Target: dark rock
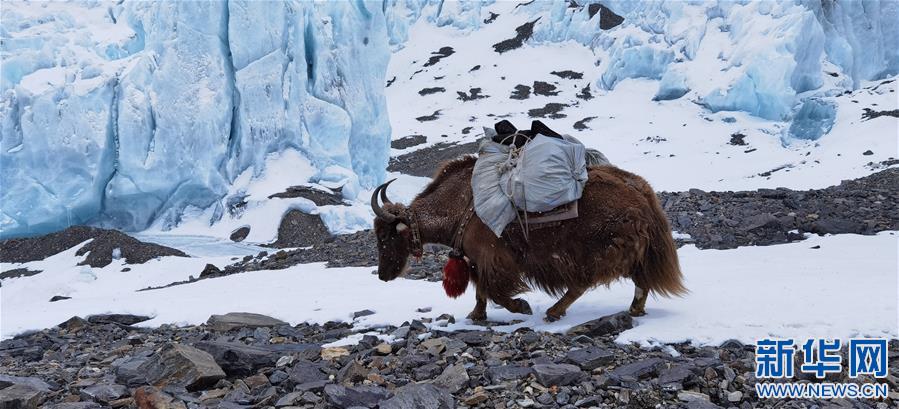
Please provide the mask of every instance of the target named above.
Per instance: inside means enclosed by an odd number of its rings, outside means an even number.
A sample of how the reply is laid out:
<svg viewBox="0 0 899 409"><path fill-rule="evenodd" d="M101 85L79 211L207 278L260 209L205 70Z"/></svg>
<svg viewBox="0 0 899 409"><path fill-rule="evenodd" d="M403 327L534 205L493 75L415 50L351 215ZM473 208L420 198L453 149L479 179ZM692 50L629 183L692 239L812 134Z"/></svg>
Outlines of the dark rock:
<svg viewBox="0 0 899 409"><path fill-rule="evenodd" d="M250 227L244 226L235 230L231 233L229 237L231 241L237 242L241 242L246 239L250 232Z"/></svg>
<svg viewBox="0 0 899 409"><path fill-rule="evenodd" d="M566 354L566 360L571 363L577 365L584 370L591 371L596 368L614 362L614 355L610 350L593 346L571 351Z"/></svg>
<svg viewBox="0 0 899 409"><path fill-rule="evenodd" d="M248 376L265 367L273 367L285 351L284 349L288 345L261 345L255 346L236 343L213 341L202 341L194 344L195 347L210 354L221 368L230 376ZM320 348L317 344L292 344L295 350L289 352L305 352L311 355L317 355Z"/></svg>
<svg viewBox="0 0 899 409"><path fill-rule="evenodd" d="M295 384L304 384L319 381L324 381L328 379L328 377L321 369L321 365L306 361L300 361L293 366L290 371L288 371L290 381Z"/></svg>
<svg viewBox="0 0 899 409"><path fill-rule="evenodd" d="M393 397L384 401L379 404L379 409L417 409L421 408L434 409L455 409L455 402L451 394L443 389L427 384L410 384L397 389Z"/></svg>
<svg viewBox="0 0 899 409"><path fill-rule="evenodd" d="M377 386L367 386L349 387L331 384L324 387L324 392L329 402L339 408L361 407L372 408L376 407L380 402L390 398L394 395L384 388Z"/></svg>
<svg viewBox="0 0 899 409"><path fill-rule="evenodd" d="M579 130L583 130L590 129L586 124L591 121L597 118L598 117L592 116L591 117L587 117L580 120L576 122L573 126L574 129Z"/></svg>
<svg viewBox="0 0 899 409"><path fill-rule="evenodd" d="M438 93L442 93L446 91L447 90L443 87L428 87L430 88L425 88L418 91L418 94L422 96Z"/></svg>
<svg viewBox="0 0 899 409"><path fill-rule="evenodd" d="M663 369L659 371L659 376L657 380L658 384L662 386L671 385L680 385L686 383L686 381L694 376L693 372L685 366L681 365L676 365L669 368Z"/></svg>
<svg viewBox="0 0 899 409"><path fill-rule="evenodd" d="M659 365L665 361L659 358L648 358L634 362L615 368L611 373L611 374L620 378L635 379L640 379L644 377L649 376L655 373Z"/></svg>
<svg viewBox="0 0 899 409"><path fill-rule="evenodd" d="M445 46L436 51L431 53L433 55L429 59L424 65L424 67L428 67L434 65L444 58L454 54L455 50L451 47Z"/></svg>
<svg viewBox="0 0 899 409"><path fill-rule="evenodd" d="M735 339L729 339L721 344L721 348L730 349L743 349L745 345L740 341Z"/></svg>
<svg viewBox="0 0 899 409"><path fill-rule="evenodd" d="M299 384L294 386L294 390L298 391L307 392L313 392L318 393L324 390L325 386L326 386L332 382L325 380L318 380Z"/></svg>
<svg viewBox="0 0 899 409"><path fill-rule="evenodd" d="M873 151L869 150L867 150L862 153L864 156L868 156L873 155Z"/></svg>
<svg viewBox="0 0 899 409"><path fill-rule="evenodd" d="M410 147L426 143L428 138L424 135L410 135L402 138L396 139L391 141L391 148L396 149L406 149Z"/></svg>
<svg viewBox="0 0 899 409"><path fill-rule="evenodd" d="M561 386L569 385L575 382L585 375L577 366L566 364L537 364L532 368L538 381L544 386L549 387L554 385Z"/></svg>
<svg viewBox="0 0 899 409"><path fill-rule="evenodd" d="M340 370L337 375L337 379L340 383L349 384L353 384L365 380L371 371L358 361L352 361Z"/></svg>
<svg viewBox="0 0 899 409"><path fill-rule="evenodd" d="M148 383L142 367L150 358L144 355L137 355L133 357L127 357L121 358L113 362L112 367L115 374L115 378L116 382L129 386L135 386Z"/></svg>
<svg viewBox="0 0 899 409"><path fill-rule="evenodd" d="M64 300L71 299L71 297L57 295L50 298L49 302L55 302Z"/></svg>
<svg viewBox="0 0 899 409"><path fill-rule="evenodd" d="M153 319L151 318L153 317L128 314L102 314L98 315L88 316L87 321L93 324L115 324L128 326Z"/></svg>
<svg viewBox="0 0 899 409"><path fill-rule="evenodd" d="M17 268L9 270L0 273L0 280L11 278L30 277L38 274L43 271L37 270L30 270L26 268Z"/></svg>
<svg viewBox="0 0 899 409"><path fill-rule="evenodd" d="M46 392L38 390L23 384L17 384L1 389L0 390L0 408L5 409L37 409L46 396Z"/></svg>
<svg viewBox="0 0 899 409"><path fill-rule="evenodd" d="M563 109L569 106L568 104L556 103L547 103L544 107L540 108L531 109L528 111L528 115L533 118L550 118L554 119L565 118L567 115L560 113Z"/></svg>
<svg viewBox="0 0 899 409"><path fill-rule="evenodd" d="M440 143L412 152L391 159L387 170L393 172L399 172L415 176L432 177L444 161L456 158L463 155L472 154L476 153L478 148L478 142L471 142L464 144L460 144Z"/></svg>
<svg viewBox="0 0 899 409"><path fill-rule="evenodd" d="M90 400L105 404L107 404L118 399L129 396L129 391L125 386L116 384L99 384L84 388L80 391L80 395L83 400Z"/></svg>
<svg viewBox="0 0 899 409"><path fill-rule="evenodd" d="M576 94L576 98L584 100L589 100L593 98L593 96L590 88L590 84L588 84L583 88Z"/></svg>
<svg viewBox="0 0 899 409"><path fill-rule="evenodd" d="M633 328L633 319L626 311L602 317L598 319L586 322L573 327L567 331L569 335L584 335L592 337L596 337L610 335L616 335L626 330Z"/></svg>
<svg viewBox="0 0 899 409"><path fill-rule="evenodd" d="M433 384L445 389L452 393L457 393L466 386L470 378L465 368L462 364L454 364L446 367L442 373L433 381Z"/></svg>
<svg viewBox="0 0 899 409"><path fill-rule="evenodd" d="M337 205L346 205L343 200L342 192L342 188L328 189L319 187L303 186L290 186L285 191L270 195L268 199L277 198L304 198L313 202L316 206Z"/></svg>
<svg viewBox="0 0 899 409"><path fill-rule="evenodd" d="M516 85L514 90L509 99L522 100L529 98L531 91L531 87L529 86L519 84Z"/></svg>
<svg viewBox="0 0 899 409"><path fill-rule="evenodd" d="M487 369L486 374L492 383L499 383L507 381L515 381L524 379L533 372L532 368L515 365L503 365L501 366L492 367Z"/></svg>
<svg viewBox="0 0 899 409"><path fill-rule="evenodd" d="M214 385L217 381L227 376L209 353L187 345L167 343L154 355L138 368L143 371L148 382L157 387L163 387L170 385L183 387L190 391L202 390Z"/></svg>
<svg viewBox="0 0 899 409"><path fill-rule="evenodd" d="M729 143L731 145L740 146L744 146L748 144L745 141L745 137L747 136L741 133L735 133L731 135L731 137Z"/></svg>
<svg viewBox="0 0 899 409"><path fill-rule="evenodd" d="M33 377L23 377L0 374L0 389L15 385L19 385L26 386L33 389L45 392L51 391L51 386L39 378Z"/></svg>
<svg viewBox="0 0 899 409"><path fill-rule="evenodd" d="M267 316L259 314L243 312L233 312L222 315L213 315L208 319L206 324L216 331L228 331L240 328L251 328L272 327L286 325L286 322Z"/></svg>
<svg viewBox="0 0 899 409"><path fill-rule="evenodd" d="M562 71L552 71L550 74L557 76L564 79L580 79L583 77L583 73L577 72L570 70L566 70Z"/></svg>
<svg viewBox="0 0 899 409"><path fill-rule="evenodd" d="M880 117L886 116L899 118L899 109L888 110L876 111L870 108L863 108L862 120L868 120Z"/></svg>
<svg viewBox="0 0 899 409"><path fill-rule="evenodd" d="M362 317L373 315L375 314L375 312L368 309L364 309L364 310L354 312L353 315L353 319L356 319Z"/></svg>
<svg viewBox="0 0 899 409"><path fill-rule="evenodd" d="M589 17L592 19L595 14L600 13L600 29L604 30L608 30L617 26L623 23L624 19L625 18L613 12L607 7L599 3L590 3L588 9Z"/></svg>
<svg viewBox="0 0 899 409"><path fill-rule="evenodd" d="M460 91L457 91L458 99L462 101L469 101L486 98L490 96L481 94L482 89L478 87L476 88L471 88L468 93Z"/></svg>
<svg viewBox="0 0 899 409"><path fill-rule="evenodd" d="M88 265L92 267L104 267L112 262L114 249L119 249L121 256L128 264L140 264L155 258L166 256L174 256L187 257L187 255L179 250L156 244L142 242L118 231L82 226L74 226L61 231L37 237L5 240L0 242L0 262L19 263L41 260L78 245L90 239L94 239L80 248L75 254L79 256L87 254L87 258L78 265Z"/></svg>
<svg viewBox="0 0 899 409"><path fill-rule="evenodd" d="M436 110L435 112L430 115L420 116L415 118L416 120L420 122L424 122L433 121L438 119L440 115L440 110Z"/></svg>
<svg viewBox="0 0 899 409"><path fill-rule="evenodd" d="M559 91L556 90L556 86L546 82L540 81L535 81L533 84L533 91L535 95L549 96L553 96L557 95Z"/></svg>
<svg viewBox="0 0 899 409"><path fill-rule="evenodd" d="M524 43L527 40L532 36L534 27L539 18L526 23L516 28L516 36L510 39L504 40L493 45L493 47L496 52L501 54L521 47Z"/></svg>
<svg viewBox="0 0 899 409"><path fill-rule="evenodd" d="M300 247L308 247L323 242L331 237L331 235L324 223L318 215L308 214L296 209L291 209L284 215L279 226L278 231L277 240L271 246L277 248Z"/></svg>
<svg viewBox="0 0 899 409"><path fill-rule="evenodd" d="M826 219L818 220L812 224L810 229L813 233L822 234L863 233L865 229L862 224L851 220L840 218L828 218Z"/></svg>
<svg viewBox="0 0 899 409"><path fill-rule="evenodd" d="M201 272L200 271L199 277L202 278L218 277L224 272L216 266L212 264L207 264Z"/></svg>
<svg viewBox="0 0 899 409"><path fill-rule="evenodd" d="M60 403L48 405L44 404L43 409L100 409L103 407L101 405L95 402L67 402L63 403Z"/></svg>
<svg viewBox="0 0 899 409"><path fill-rule="evenodd" d="M492 338L492 333L488 331L474 331L472 332L466 332L461 334L458 338L460 341L464 342L469 345L476 346L486 346L491 342Z"/></svg>

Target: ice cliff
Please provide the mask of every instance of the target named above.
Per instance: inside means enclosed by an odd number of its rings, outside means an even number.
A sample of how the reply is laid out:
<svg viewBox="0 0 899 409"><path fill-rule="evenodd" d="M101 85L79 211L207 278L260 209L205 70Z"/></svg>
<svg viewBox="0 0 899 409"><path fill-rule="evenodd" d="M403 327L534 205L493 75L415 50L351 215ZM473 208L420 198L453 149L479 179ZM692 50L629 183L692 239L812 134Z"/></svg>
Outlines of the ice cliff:
<svg viewBox="0 0 899 409"><path fill-rule="evenodd" d="M784 0L780 1L688 1L596 0L538 1L520 3L512 13L529 15L529 21L536 21L529 44L575 41L593 49L597 57L598 75L595 79L597 89L612 90L620 81L630 78L659 79L658 100L688 97L712 111L741 111L773 121L833 121L833 110L823 98L858 87L860 81L886 78L899 72L899 1ZM483 10L486 4L419 0L390 0L385 3L391 43L398 48L408 36L409 26L423 16L438 26L451 26L464 31L480 28L496 17ZM814 139L830 128L800 125L788 137ZM454 12L446 12L447 4L453 4Z"/></svg>
<svg viewBox="0 0 899 409"><path fill-rule="evenodd" d="M244 171L264 172L265 155L291 147L301 152L321 171L316 179L346 184L345 196L382 181L389 148L390 130L382 87L389 55L382 3L285 1L125 2L6 2L2 9L2 80L0 84L0 204L0 238L42 233L78 223L93 222L135 231L155 223L176 224L185 208L219 207L233 180Z"/></svg>

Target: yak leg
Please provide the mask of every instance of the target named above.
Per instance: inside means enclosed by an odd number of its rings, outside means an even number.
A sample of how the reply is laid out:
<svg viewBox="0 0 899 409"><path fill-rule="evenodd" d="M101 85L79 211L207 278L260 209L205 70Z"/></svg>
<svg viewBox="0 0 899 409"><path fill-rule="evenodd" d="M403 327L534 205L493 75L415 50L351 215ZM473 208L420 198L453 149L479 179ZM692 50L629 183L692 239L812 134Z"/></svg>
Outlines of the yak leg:
<svg viewBox="0 0 899 409"><path fill-rule="evenodd" d="M519 313L527 315L532 315L532 310L529 304L524 300L520 298L515 298L507 297L505 298L495 298L492 300L509 311L515 313Z"/></svg>
<svg viewBox="0 0 899 409"><path fill-rule="evenodd" d="M629 314L634 317L646 315L645 309L645 305L648 297L648 291L644 289L638 284L635 283L635 294L631 305L629 309Z"/></svg>
<svg viewBox="0 0 899 409"><path fill-rule="evenodd" d="M466 317L474 322L486 321L487 317L486 315L487 299L477 284L476 282L476 304L474 308L470 314Z"/></svg>
<svg viewBox="0 0 899 409"><path fill-rule="evenodd" d="M574 288L570 288L561 299L560 299L551 307L547 311L544 321L549 322L553 322L558 320L566 314L568 307L580 297L585 291L585 289Z"/></svg>

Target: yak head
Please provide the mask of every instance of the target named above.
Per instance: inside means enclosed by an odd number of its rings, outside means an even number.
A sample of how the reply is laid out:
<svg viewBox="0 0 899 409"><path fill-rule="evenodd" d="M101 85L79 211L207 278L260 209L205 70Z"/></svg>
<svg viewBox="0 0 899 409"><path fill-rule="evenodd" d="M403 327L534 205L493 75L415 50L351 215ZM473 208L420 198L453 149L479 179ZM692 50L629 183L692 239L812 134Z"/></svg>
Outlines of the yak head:
<svg viewBox="0 0 899 409"><path fill-rule="evenodd" d="M378 272L379 278L384 281L393 280L405 272L408 264L408 259L412 252L411 228L407 216L407 209L404 205L392 203L386 196L386 187L396 179L393 179L381 185L374 190L371 199L371 205L376 217L374 221L374 229L376 233L379 257ZM378 203L379 198L383 205Z"/></svg>

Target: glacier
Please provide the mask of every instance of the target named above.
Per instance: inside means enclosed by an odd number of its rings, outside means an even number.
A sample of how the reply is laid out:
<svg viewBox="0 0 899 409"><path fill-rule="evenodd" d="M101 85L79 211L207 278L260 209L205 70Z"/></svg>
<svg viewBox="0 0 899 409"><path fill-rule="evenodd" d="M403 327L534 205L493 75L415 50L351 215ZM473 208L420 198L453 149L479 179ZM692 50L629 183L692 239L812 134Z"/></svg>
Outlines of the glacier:
<svg viewBox="0 0 899 409"><path fill-rule="evenodd" d="M415 24L424 23L461 33L484 29L505 17L491 12L493 1L395 0L340 2L278 1L141 2L128 0L80 2L5 2L0 21L0 238L40 234L83 222L136 231L155 225L164 229L183 223L186 213L201 213L215 223L245 192L235 191L235 181L243 175L263 176L269 155L295 149L316 169L313 176L297 175L297 181L338 187L348 200L383 181L389 152L390 127L384 94L385 76L391 53L403 48ZM711 112L736 111L783 123L783 141L819 138L831 129L837 114L832 98L865 82L899 74L899 2L794 0L765 1L714 1L558 0L524 2L509 11L537 22L527 45L577 42L593 51L597 68L590 79L600 95L635 77L658 82L656 101L686 98ZM364 226L364 215L320 209L321 214L347 225Z"/></svg>
<svg viewBox="0 0 899 409"><path fill-rule="evenodd" d="M383 87L389 52L385 18L379 2L260 2L248 1L170 2L99 2L83 3L5 2L2 18L2 75L0 86L0 238L38 234L80 223L100 224L135 231L156 223L168 226L177 224L186 208L224 207L231 182L246 170L263 174L266 154L292 148L304 153L322 173L315 180L342 175L345 197L377 184L384 178L390 132Z"/></svg>

